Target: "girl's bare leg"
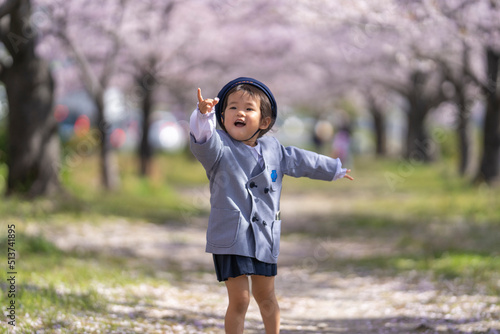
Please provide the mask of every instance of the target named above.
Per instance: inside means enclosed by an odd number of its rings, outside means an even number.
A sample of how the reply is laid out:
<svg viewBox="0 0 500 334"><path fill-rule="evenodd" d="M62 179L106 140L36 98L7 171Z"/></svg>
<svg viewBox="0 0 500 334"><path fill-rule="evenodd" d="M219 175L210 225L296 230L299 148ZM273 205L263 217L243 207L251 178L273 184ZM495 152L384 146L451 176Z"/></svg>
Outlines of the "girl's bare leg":
<svg viewBox="0 0 500 334"><path fill-rule="evenodd" d="M259 306L265 328L266 334L278 334L280 330L280 309L275 294L274 281L275 283L275 277L269 277L254 275L252 276L252 293Z"/></svg>
<svg viewBox="0 0 500 334"><path fill-rule="evenodd" d="M250 293L249 282L247 276L243 275L235 278L229 278L225 283L228 291L229 303L225 318L225 330L226 334L239 334L243 333L244 327L245 317L250 301Z"/></svg>

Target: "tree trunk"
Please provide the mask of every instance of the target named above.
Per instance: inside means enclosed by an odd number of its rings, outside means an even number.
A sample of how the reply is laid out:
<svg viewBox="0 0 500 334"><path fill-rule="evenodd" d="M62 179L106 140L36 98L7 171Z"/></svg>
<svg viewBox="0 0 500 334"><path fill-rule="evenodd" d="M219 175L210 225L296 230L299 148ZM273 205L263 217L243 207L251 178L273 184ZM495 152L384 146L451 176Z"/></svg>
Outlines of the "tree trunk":
<svg viewBox="0 0 500 334"><path fill-rule="evenodd" d="M483 149L480 167L476 180L479 181L484 181L488 184L491 184L498 180L499 172L500 146L500 96L498 96L498 76L500 56L491 49L487 49L487 63L488 89L486 93L487 106L484 120Z"/></svg>
<svg viewBox="0 0 500 334"><path fill-rule="evenodd" d="M427 162L431 161L431 154L434 149L433 143L428 137L424 124L425 116L427 111L419 106L414 106L408 115L407 122L407 128L406 149L405 158L417 161Z"/></svg>
<svg viewBox="0 0 500 334"><path fill-rule="evenodd" d="M411 105L407 120L407 128L406 147L405 158L417 161L428 162L432 160L432 153L434 152L435 148L426 131L424 121L428 110L426 109L424 104L420 101L416 101Z"/></svg>
<svg viewBox="0 0 500 334"><path fill-rule="evenodd" d="M373 117L374 125L375 136L376 150L376 155L380 157L384 157L387 153L386 126L386 122L385 117L382 111L376 106L372 105L370 108L371 113Z"/></svg>
<svg viewBox="0 0 500 334"><path fill-rule="evenodd" d="M118 173L118 167L113 155L113 153L110 147L109 136L109 124L106 122L104 112L104 98L102 90L94 99L97 107L97 116L98 128L101 139L100 155L101 157L100 161L101 179L103 187L107 190L115 190L119 187L120 181Z"/></svg>
<svg viewBox="0 0 500 334"><path fill-rule="evenodd" d="M428 78L428 74L417 71L412 74L413 89L410 92L408 98L410 110L409 109L407 120L407 133L405 158L411 160L425 162L433 161L436 151L436 145L429 137L425 128L425 119L430 109L436 101L432 102L428 96L424 92L424 86ZM437 101L437 96L433 99Z"/></svg>
<svg viewBox="0 0 500 334"><path fill-rule="evenodd" d="M2 35L2 39L13 60L11 66L3 69L1 79L5 85L9 107L8 122L8 150L7 154L8 174L6 195L19 194L31 197L56 194L61 188L58 176L60 165L60 151L56 120L53 116L53 104L54 82L47 62L38 58L34 53L35 41L34 32L26 24L30 22L31 9L29 0L15 2L10 13L10 26L6 35Z"/></svg>
<svg viewBox="0 0 500 334"><path fill-rule="evenodd" d="M142 100L142 110L143 114L142 127L142 135L139 150L140 166L139 175L143 177L150 175L150 169L151 161L153 153L149 140L150 126L151 121L152 105L152 92L153 94L152 86L146 84L145 79L141 79L137 81L139 82L139 87L141 87L143 99Z"/></svg>
<svg viewBox="0 0 500 334"><path fill-rule="evenodd" d="M459 175L463 177L466 173L469 165L470 159L470 151L469 147L470 139L470 135L469 118L470 114L468 108L467 101L463 86L459 84L457 91L457 103L458 111L457 128L459 155Z"/></svg>
<svg viewBox="0 0 500 334"><path fill-rule="evenodd" d="M60 189L60 184L58 176L59 168L60 151L56 120L53 116L53 98L54 84L50 73L48 64L43 60L31 59L20 64L16 62L5 74L5 83L9 105L8 126L8 166L9 170L6 195L10 195L15 193L24 194L30 197L55 194Z"/></svg>

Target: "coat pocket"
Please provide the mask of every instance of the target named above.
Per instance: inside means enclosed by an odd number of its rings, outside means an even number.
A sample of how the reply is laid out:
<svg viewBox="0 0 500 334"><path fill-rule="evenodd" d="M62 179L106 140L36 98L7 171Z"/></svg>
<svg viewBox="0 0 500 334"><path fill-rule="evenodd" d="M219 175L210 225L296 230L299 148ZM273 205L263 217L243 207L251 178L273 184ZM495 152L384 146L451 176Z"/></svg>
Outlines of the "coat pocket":
<svg viewBox="0 0 500 334"><path fill-rule="evenodd" d="M277 258L280 252L280 244L281 224L281 220L274 220L272 226L272 233L273 239L272 256L276 258Z"/></svg>
<svg viewBox="0 0 500 334"><path fill-rule="evenodd" d="M229 209L222 209L212 208L210 215L207 233L207 242L212 246L228 248L234 245L236 241L239 229L241 217L239 210Z"/></svg>

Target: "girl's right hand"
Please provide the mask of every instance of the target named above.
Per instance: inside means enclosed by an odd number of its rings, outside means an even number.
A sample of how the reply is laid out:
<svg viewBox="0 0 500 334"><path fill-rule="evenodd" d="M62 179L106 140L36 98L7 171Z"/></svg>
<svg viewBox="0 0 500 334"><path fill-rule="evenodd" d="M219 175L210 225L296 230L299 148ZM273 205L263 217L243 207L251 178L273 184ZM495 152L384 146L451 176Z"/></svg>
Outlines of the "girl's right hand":
<svg viewBox="0 0 500 334"><path fill-rule="evenodd" d="M211 111L219 101L219 98L212 99L208 99L204 100L201 94L201 90L202 89L198 88L198 107L201 113L205 114Z"/></svg>

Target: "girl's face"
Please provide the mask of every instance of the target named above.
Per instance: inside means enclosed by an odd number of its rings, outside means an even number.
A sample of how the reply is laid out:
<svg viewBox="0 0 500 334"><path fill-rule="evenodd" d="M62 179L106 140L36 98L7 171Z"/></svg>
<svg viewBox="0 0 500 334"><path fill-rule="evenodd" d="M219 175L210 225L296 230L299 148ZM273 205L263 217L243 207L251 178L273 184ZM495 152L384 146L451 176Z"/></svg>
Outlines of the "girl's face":
<svg viewBox="0 0 500 334"><path fill-rule="evenodd" d="M271 118L269 117L262 119L260 107L260 99L252 97L244 91L237 91L227 96L227 105L224 111L224 126L229 135L234 139L242 142L250 146L255 146L258 135L253 136L258 129L265 129L271 124Z"/></svg>

